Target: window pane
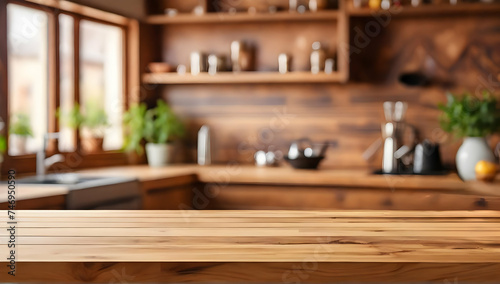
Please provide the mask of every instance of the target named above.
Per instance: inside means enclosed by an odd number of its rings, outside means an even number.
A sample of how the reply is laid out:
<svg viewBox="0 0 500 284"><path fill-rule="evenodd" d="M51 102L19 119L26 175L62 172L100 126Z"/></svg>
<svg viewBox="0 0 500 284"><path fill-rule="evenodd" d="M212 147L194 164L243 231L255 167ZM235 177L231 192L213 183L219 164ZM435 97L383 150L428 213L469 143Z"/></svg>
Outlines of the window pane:
<svg viewBox="0 0 500 284"><path fill-rule="evenodd" d="M108 126L100 129L84 129L81 136L98 135L104 136L104 150L119 150L122 146L122 126L123 98L123 75L122 71L123 67L123 32L121 28L83 20L80 25L81 38L80 53L80 101L83 111L87 113L92 112L98 112L103 109L107 116Z"/></svg>
<svg viewBox="0 0 500 284"><path fill-rule="evenodd" d="M42 148L42 137L47 132L48 100L48 15L44 12L9 3L7 8L8 40L9 114L11 119L9 127L11 133L9 141L9 155L19 155L33 153ZM32 135L28 135L31 131Z"/></svg>
<svg viewBox="0 0 500 284"><path fill-rule="evenodd" d="M59 51L60 57L60 131L61 135L59 141L59 150L63 152L73 152L76 148L76 138L74 129L67 126L64 121L65 114L69 114L74 106L74 19L70 16L62 14L59 17L60 35Z"/></svg>

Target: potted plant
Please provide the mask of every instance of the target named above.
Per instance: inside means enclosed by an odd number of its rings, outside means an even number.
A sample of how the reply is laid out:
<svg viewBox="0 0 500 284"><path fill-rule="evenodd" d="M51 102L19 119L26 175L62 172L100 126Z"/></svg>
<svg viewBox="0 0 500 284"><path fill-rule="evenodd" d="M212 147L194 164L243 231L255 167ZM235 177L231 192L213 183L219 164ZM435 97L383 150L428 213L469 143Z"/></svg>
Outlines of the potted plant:
<svg viewBox="0 0 500 284"><path fill-rule="evenodd" d="M21 155L27 153L26 143L28 137L33 137L33 130L32 132L30 117L25 114L17 114L12 116L11 121L10 119L9 133L11 136L13 148L15 149L14 152Z"/></svg>
<svg viewBox="0 0 500 284"><path fill-rule="evenodd" d="M82 140L82 146L84 151L88 153L95 153L103 150L104 132L105 129L108 125L106 112L103 108L94 103L87 103L84 110L77 104L67 113L62 115L64 125L73 129L81 130ZM59 110L58 113L61 115Z"/></svg>
<svg viewBox="0 0 500 284"><path fill-rule="evenodd" d="M172 142L177 138L181 137L184 133L184 127L172 110L164 101L158 99L156 107L147 111L145 115L143 134L146 141L146 153L149 165L153 167L159 167L167 165L172 160L173 152L173 147Z"/></svg>
<svg viewBox="0 0 500 284"><path fill-rule="evenodd" d="M3 162L3 155L5 152L7 148L7 144L5 136L2 134L0 134L0 174L1 176L1 166ZM1 117L0 119L0 133L3 131L5 125Z"/></svg>
<svg viewBox="0 0 500 284"><path fill-rule="evenodd" d="M137 104L131 106L128 111L124 113L123 119L124 139L124 143L123 150L128 153L129 162L134 163L138 162L143 157L144 151L143 144L144 138L145 118L147 110L147 106L144 104Z"/></svg>
<svg viewBox="0 0 500 284"><path fill-rule="evenodd" d="M500 132L500 110L498 107L496 98L490 93L484 92L481 99L468 93L466 93L459 97L447 92L447 104L442 104L438 107L444 112L441 118L441 125L444 130L448 132L453 133L460 138L464 138L463 143L456 155L456 162L458 173L463 180L475 180L475 167L478 162L482 160L495 162L495 157L487 142L486 137L493 134Z"/></svg>
<svg viewBox="0 0 500 284"><path fill-rule="evenodd" d="M108 122L108 118L105 110L97 104L93 103L87 103L82 113L82 121L81 125L82 137L82 144L83 148L86 152L91 153L99 152L103 151L103 146L105 129L109 126Z"/></svg>

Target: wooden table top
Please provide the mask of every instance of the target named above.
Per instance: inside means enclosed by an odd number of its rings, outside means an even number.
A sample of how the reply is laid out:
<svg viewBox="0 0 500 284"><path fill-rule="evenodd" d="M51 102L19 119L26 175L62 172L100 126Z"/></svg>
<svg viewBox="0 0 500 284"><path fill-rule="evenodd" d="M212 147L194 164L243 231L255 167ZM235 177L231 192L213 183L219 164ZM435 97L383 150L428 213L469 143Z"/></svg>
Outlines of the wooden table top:
<svg viewBox="0 0 500 284"><path fill-rule="evenodd" d="M449 211L445 212L417 211L17 211L17 261L22 262L300 262L311 258L318 262L374 262L387 263L391 262L450 263L500 263L500 211ZM2 211L0 220L2 227L0 234L0 255L8 255L7 212Z"/></svg>

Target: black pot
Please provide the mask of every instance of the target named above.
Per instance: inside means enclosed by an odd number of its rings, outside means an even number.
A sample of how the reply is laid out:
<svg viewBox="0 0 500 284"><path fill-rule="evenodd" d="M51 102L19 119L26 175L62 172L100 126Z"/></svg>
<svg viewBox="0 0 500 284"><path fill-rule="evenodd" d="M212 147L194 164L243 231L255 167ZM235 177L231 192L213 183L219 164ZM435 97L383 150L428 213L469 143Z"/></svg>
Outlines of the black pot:
<svg viewBox="0 0 500 284"><path fill-rule="evenodd" d="M324 156L312 157L299 157L295 159L289 159L286 155L284 158L293 168L298 169L317 169L321 161L325 158Z"/></svg>

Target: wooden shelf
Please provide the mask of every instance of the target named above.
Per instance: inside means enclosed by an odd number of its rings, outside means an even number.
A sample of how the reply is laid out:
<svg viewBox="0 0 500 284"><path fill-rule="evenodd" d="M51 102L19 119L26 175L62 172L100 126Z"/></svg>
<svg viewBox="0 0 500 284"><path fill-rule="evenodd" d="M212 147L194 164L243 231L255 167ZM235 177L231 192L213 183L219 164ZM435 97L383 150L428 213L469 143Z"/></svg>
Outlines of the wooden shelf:
<svg viewBox="0 0 500 284"><path fill-rule="evenodd" d="M348 15L353 16L365 17L385 13L389 13L393 16L439 16L459 14L472 14L495 13L500 13L500 3L460 3L455 5L445 4L436 5L426 4L417 7L405 6L395 12L380 10L375 10L368 8L355 8L351 5L348 10Z"/></svg>
<svg viewBox="0 0 500 284"><path fill-rule="evenodd" d="M208 73L204 73L197 75L189 75L191 74L179 75L176 73L157 73L145 74L143 77L143 82L149 84L185 85L188 84L232 84L255 83L335 83L344 82L345 80L344 76L340 73L325 74L325 73L313 74L309 72L292 72L285 74L281 74L277 72L247 72L237 73L227 72L214 75L209 75Z"/></svg>
<svg viewBox="0 0 500 284"><path fill-rule="evenodd" d="M339 12L336 10L327 10L329 11L308 12L303 14L291 12L261 13L249 14L251 13L238 13L234 14L222 13L209 13L199 16L191 14L179 14L175 16L161 15L148 16L145 23L158 25L171 24L190 24L213 23L237 23L260 22L292 21L316 21L337 20Z"/></svg>

